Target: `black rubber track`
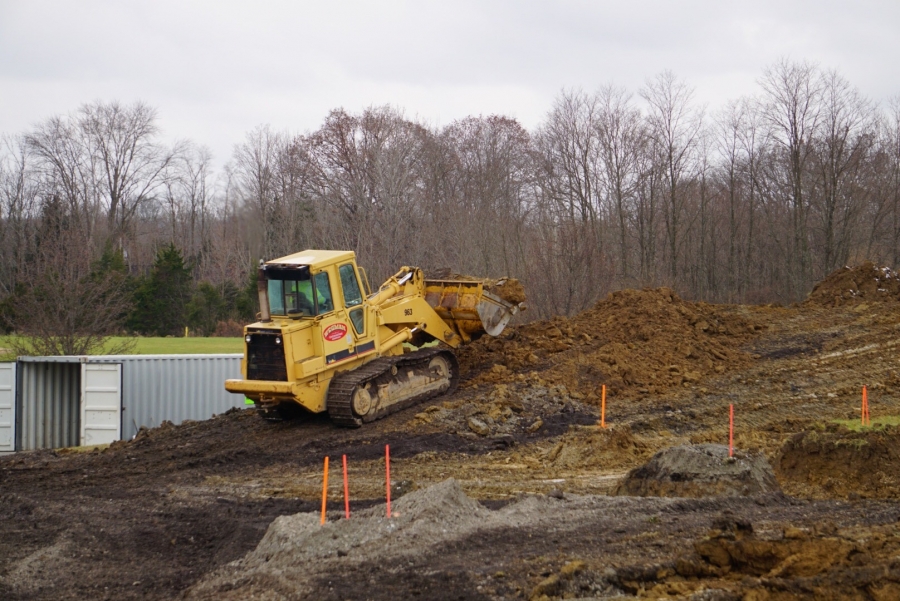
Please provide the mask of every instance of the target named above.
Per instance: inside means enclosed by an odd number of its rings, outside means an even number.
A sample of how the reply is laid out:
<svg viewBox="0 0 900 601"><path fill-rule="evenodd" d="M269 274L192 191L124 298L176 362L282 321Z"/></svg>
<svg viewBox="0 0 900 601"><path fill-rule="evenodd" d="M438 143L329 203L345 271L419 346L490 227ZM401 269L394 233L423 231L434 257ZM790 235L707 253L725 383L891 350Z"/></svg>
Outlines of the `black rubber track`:
<svg viewBox="0 0 900 601"><path fill-rule="evenodd" d="M450 360L451 365L450 388L441 394L453 393L459 383L459 367L455 354L447 349L433 348L416 351L402 355L383 357L372 361L357 369L339 374L332 378L327 395L327 410L330 418L337 425L354 428L359 427L365 422L370 422L406 408L438 394L434 392L426 392L399 403L393 404L373 414L362 418L354 414L352 407L353 392L359 386L386 373L394 366L400 369L427 363L435 356L443 354Z"/></svg>

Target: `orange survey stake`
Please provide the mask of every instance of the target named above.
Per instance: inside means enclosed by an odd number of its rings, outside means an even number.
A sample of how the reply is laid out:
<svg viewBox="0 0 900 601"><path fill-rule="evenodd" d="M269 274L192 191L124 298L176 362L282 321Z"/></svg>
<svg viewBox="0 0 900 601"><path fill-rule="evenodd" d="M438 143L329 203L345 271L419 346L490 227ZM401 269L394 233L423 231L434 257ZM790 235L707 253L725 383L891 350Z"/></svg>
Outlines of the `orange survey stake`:
<svg viewBox="0 0 900 601"><path fill-rule="evenodd" d="M348 484L347 462L347 458L345 454L342 456L343 470L344 498L345 502L345 515L346 519L350 519L349 493Z"/></svg>
<svg viewBox="0 0 900 601"><path fill-rule="evenodd" d="M862 426L867 426L871 425L870 422L869 407L867 391L867 386L864 385L862 388L862 400L861 423Z"/></svg>
<svg viewBox="0 0 900 601"><path fill-rule="evenodd" d="M390 518L391 516L391 507L390 474L390 464L389 445L385 445L385 450L386 476L386 503L387 507L386 512L387 517Z"/></svg>
<svg viewBox="0 0 900 601"><path fill-rule="evenodd" d="M328 475L328 469L329 457L326 456L324 460L324 468L323 489L322 496L321 519L321 524L324 525L326 521L326 509L327 497Z"/></svg>
<svg viewBox="0 0 900 601"><path fill-rule="evenodd" d="M601 428L606 428L605 419L606 395L606 386L607 385L603 384L601 390L601 422L600 424Z"/></svg>

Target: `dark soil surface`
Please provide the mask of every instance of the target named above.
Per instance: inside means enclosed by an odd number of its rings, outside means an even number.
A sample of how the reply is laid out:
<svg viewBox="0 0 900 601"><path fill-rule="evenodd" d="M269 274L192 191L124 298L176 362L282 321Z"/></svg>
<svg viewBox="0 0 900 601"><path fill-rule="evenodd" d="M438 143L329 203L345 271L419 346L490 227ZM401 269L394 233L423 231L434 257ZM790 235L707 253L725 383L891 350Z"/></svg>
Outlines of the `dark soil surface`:
<svg viewBox="0 0 900 601"><path fill-rule="evenodd" d="M668 289L617 292L581 315L508 328L499 339L483 338L460 351L463 377L459 390L356 430L337 429L322 417L279 423L263 421L251 410L231 412L207 421L163 426L106 448L28 452L0 458L0 599L551 599L627 595L650 598L749 599L900 599L900 464L900 429L884 424L900 414L900 306L893 274L869 265L826 278L807 302L794 307L709 305L684 301ZM658 451L682 445L727 444L729 404L735 409L735 446L739 453L766 457L783 492L693 498L610 496L629 470L642 468ZM390 445L394 517L385 518L384 446ZM327 524L319 526L323 459L330 456ZM344 519L341 455L348 459L352 519ZM860 390L867 384L873 425L859 432ZM607 384L606 428L598 428L602 384Z"/></svg>

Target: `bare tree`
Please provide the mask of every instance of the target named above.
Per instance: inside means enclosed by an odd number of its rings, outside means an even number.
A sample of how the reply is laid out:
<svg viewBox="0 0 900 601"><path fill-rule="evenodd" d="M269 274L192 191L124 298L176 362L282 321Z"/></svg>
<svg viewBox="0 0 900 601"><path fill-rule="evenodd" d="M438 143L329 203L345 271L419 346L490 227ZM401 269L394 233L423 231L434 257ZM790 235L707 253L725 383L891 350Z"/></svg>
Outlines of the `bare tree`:
<svg viewBox="0 0 900 601"><path fill-rule="evenodd" d="M244 203L253 209L255 216L254 222L257 227L250 230L251 237L259 239L260 243L253 251L253 255L264 258L272 258L277 255L274 246L274 235L273 228L278 225L274 215L274 207L276 200L277 177L276 173L279 154L285 142L285 135L273 132L269 126L261 126L248 133L244 142L236 147L234 155L233 175L236 188Z"/></svg>
<svg viewBox="0 0 900 601"><path fill-rule="evenodd" d="M169 164L164 180L164 189L162 195L166 204L171 235L169 242L175 243L183 249L185 256L196 263L200 262L209 244L209 224L213 190L211 179L211 155L209 149L186 142L180 145L180 151Z"/></svg>
<svg viewBox="0 0 900 601"><path fill-rule="evenodd" d="M556 260L552 268L561 277L547 296L553 299L549 310L556 314L571 314L585 308L597 300L601 293L609 289L612 280L604 246L605 228L600 199L602 174L599 161L598 116L599 108L597 99L580 92L564 92L556 101L544 124L539 128L535 136L535 150L539 157L537 178L538 190L535 217L545 223L541 237L547 245L551 240L554 247L537 250Z"/></svg>
<svg viewBox="0 0 900 601"><path fill-rule="evenodd" d="M636 188L636 205L632 220L632 226L638 241L638 249L640 281L642 285L651 285L658 282L658 249L661 237L659 222L661 199L664 193L664 181L663 168L651 152L643 152L639 158L640 176Z"/></svg>
<svg viewBox="0 0 900 601"><path fill-rule="evenodd" d="M681 242L683 222L690 217L685 214L688 206L688 197L682 184L690 175L702 126L702 113L697 112L691 105L693 90L669 71L665 71L648 82L640 93L649 105L648 120L650 138L658 160L662 165L662 172L666 185L664 217L668 244L670 277L674 280L678 275L678 259Z"/></svg>
<svg viewBox="0 0 900 601"><path fill-rule="evenodd" d="M385 106L369 108L359 115L352 115L342 110L331 112L323 126L308 137L312 187L317 207L319 227L332 243L355 250L365 260L376 277L387 277L402 261L411 262L414 237L422 231L417 226L422 217L423 176L422 159L427 131L422 127L405 119L396 109Z"/></svg>
<svg viewBox="0 0 900 601"><path fill-rule="evenodd" d="M155 141L158 135L155 110L141 103L126 107L115 102L109 103L96 102L82 106L77 113L66 117L53 117L38 126L26 138L29 147L37 159L44 175L45 186L65 200L72 219L99 249L107 239L114 240L119 247L137 210L150 198L163 183L163 175L175 151L165 149ZM105 212L105 230L100 240L94 238L100 210Z"/></svg>
<svg viewBox="0 0 900 601"><path fill-rule="evenodd" d="M46 120L25 136L26 143L35 160L41 179L42 195L54 195L63 202L73 226L78 228L88 240L93 240L100 204L96 182L96 167L93 154L74 117L67 118L57 116Z"/></svg>
<svg viewBox="0 0 900 601"><path fill-rule="evenodd" d="M523 229L532 199L530 178L532 163L530 137L517 121L505 117L492 116L460 120L447 127L442 133L448 151L455 158L451 188L447 191L453 202L454 210L442 218L453 228L453 238L446 241L448 246L458 248L454 251L460 261L454 267L474 270L485 275L506 275L523 276L524 270ZM466 244L459 244L458 240L467 240Z"/></svg>
<svg viewBox="0 0 900 601"><path fill-rule="evenodd" d="M896 265L900 264L900 96L891 99L890 111L882 138L883 155L886 157L885 180L882 205L889 207L891 216L890 241L892 264Z"/></svg>
<svg viewBox="0 0 900 601"><path fill-rule="evenodd" d="M0 297L11 294L20 280L29 253L33 248L34 226L38 205L39 187L23 137L9 137L0 140L0 198L0 252L2 256L0 263Z"/></svg>
<svg viewBox="0 0 900 601"><path fill-rule="evenodd" d="M757 101L744 98L728 104L719 114L716 121L716 145L718 152L717 168L722 183L727 225L726 278L727 298L732 302L741 300L750 280L750 272L754 270L757 227L757 201L760 172L761 151L766 145Z"/></svg>
<svg viewBox="0 0 900 601"><path fill-rule="evenodd" d="M66 205L54 196L44 200L33 254L22 270L20 284L12 298L12 314L7 317L9 325L17 335L4 342L16 355L77 355L90 354L103 349L109 352L124 352L133 347L134 339L126 339L110 348L104 348L110 336L121 333L123 323L131 302L123 262L116 266L92 261L91 250L82 230L71 227ZM110 263L116 261L111 253Z"/></svg>
<svg viewBox="0 0 900 601"><path fill-rule="evenodd" d="M158 134L155 109L139 102L127 107L115 102L107 103L97 102L80 107L78 121L97 169L96 178L97 187L106 207L107 232L111 239L119 237L125 232L139 207L150 198L164 182L165 169L178 151L165 149L155 141Z"/></svg>
<svg viewBox="0 0 900 601"><path fill-rule="evenodd" d="M821 265L816 276L823 277L848 260L859 220L865 209L865 200L869 190L862 182L871 178L861 177L876 140L874 110L870 102L834 71L829 71L823 75L819 134L815 140L812 161L816 174L817 193L810 200L818 225L817 229L821 240L817 245L821 250Z"/></svg>
<svg viewBox="0 0 900 601"><path fill-rule="evenodd" d="M625 89L609 85L601 88L598 94L599 111L596 125L600 150L599 157L603 174L604 193L613 207L616 215L618 231L619 274L623 281L629 281L629 224L635 208L637 187L640 179L640 162L642 153L646 152L646 133L639 110L631 105L631 96Z"/></svg>
<svg viewBox="0 0 900 601"><path fill-rule="evenodd" d="M817 67L808 63L796 63L783 59L765 71L760 83L765 95L766 110L765 114L770 126L772 139L778 147L783 167L772 172L774 177L784 176L792 228L790 248L784 250L790 266L792 294L797 297L811 285L812 279L808 227L809 198L807 198L809 161L813 148L813 139L817 132L820 118L822 87Z"/></svg>

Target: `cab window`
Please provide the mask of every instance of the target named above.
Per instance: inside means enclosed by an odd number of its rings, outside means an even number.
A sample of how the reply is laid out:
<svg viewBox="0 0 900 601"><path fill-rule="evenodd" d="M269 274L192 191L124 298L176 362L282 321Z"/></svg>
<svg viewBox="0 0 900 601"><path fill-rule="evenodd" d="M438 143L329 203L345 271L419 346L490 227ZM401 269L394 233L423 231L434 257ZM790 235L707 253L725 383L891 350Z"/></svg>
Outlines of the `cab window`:
<svg viewBox="0 0 900 601"><path fill-rule="evenodd" d="M313 316L313 309L312 304L309 300L312 296L311 282L307 280L269 279L268 284L268 296L271 315L304 316Z"/></svg>
<svg viewBox="0 0 900 601"><path fill-rule="evenodd" d="M334 310L333 298L328 276L327 272L322 272L314 275L314 282L316 297L316 314L320 315Z"/></svg>
<svg viewBox="0 0 900 601"><path fill-rule="evenodd" d="M362 304L363 300L355 270L352 264L346 264L339 267L339 272L344 301L346 307L350 307Z"/></svg>
<svg viewBox="0 0 900 601"><path fill-rule="evenodd" d="M285 315L283 290L284 288L284 282L280 280L268 280L268 296L270 313L274 315Z"/></svg>

